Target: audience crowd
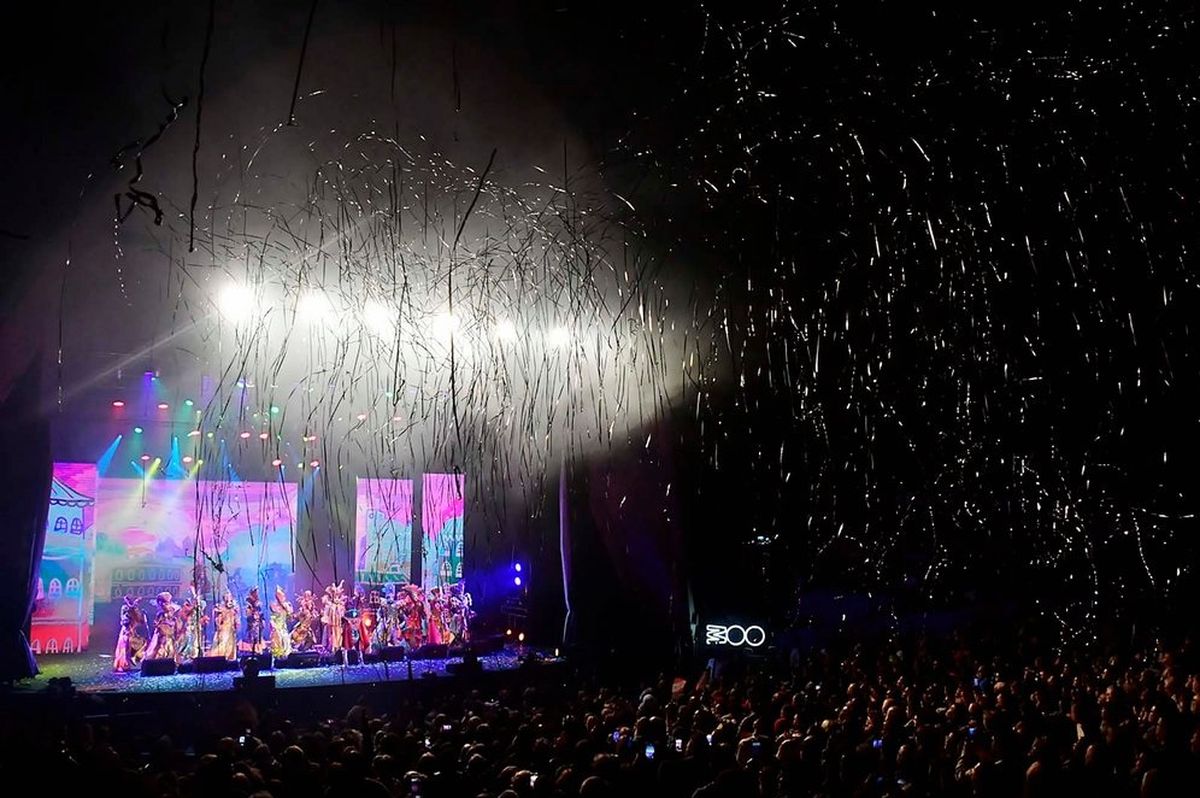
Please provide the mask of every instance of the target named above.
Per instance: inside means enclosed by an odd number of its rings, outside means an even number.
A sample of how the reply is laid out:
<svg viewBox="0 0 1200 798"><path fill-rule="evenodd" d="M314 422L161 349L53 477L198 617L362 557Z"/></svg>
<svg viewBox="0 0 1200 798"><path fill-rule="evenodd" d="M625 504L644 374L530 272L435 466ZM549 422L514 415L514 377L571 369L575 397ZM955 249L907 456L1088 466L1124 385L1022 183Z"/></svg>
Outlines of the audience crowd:
<svg viewBox="0 0 1200 798"><path fill-rule="evenodd" d="M402 796L522 798L541 796L697 798L740 798L786 796L1155 796L1200 794L1200 670L1188 644L1127 655L982 657L958 640L953 644L869 653L795 655L785 670L758 663L710 664L697 678L664 677L633 689L599 685L582 676L572 685L560 673L543 684L491 691L473 690L376 706L363 699L342 718L313 724L294 723L277 711L244 709L229 722L230 733L186 742L162 736L138 746L108 718L74 715L42 735L18 735L4 742L11 757L2 765L6 783L76 784L97 795L146 798L398 798Z"/></svg>

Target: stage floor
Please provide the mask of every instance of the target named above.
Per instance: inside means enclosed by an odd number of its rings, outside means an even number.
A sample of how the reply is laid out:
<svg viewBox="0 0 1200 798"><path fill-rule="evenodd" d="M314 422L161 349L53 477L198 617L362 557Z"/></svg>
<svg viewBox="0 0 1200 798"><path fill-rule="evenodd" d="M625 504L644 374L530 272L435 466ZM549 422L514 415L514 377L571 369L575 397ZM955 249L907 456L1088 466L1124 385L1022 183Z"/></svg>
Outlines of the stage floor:
<svg viewBox="0 0 1200 798"><path fill-rule="evenodd" d="M111 656L84 653L73 655L43 655L38 657L39 676L18 682L17 690L34 691L44 689L53 678L69 678L77 691L88 693L144 693L226 691L234 688L234 678L241 674L237 671L208 674L185 673L168 676L143 676L136 672L113 673ZM262 673L274 675L277 688L329 686L422 680L452 676L446 666L462 661L460 656L448 658L386 663L379 662L347 666L323 666L308 668L278 668ZM477 657L485 672L515 671L521 664L522 659L531 654L546 662L555 662L543 652L529 647L511 648Z"/></svg>

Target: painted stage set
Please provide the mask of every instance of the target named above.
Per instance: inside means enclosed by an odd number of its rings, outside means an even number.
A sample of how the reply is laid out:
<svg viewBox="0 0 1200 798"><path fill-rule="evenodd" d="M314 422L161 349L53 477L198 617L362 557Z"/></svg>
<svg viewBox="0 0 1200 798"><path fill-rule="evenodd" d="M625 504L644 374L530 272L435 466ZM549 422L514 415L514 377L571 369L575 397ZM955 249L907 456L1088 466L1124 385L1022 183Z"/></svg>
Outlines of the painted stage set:
<svg viewBox="0 0 1200 798"><path fill-rule="evenodd" d="M421 474L420 529L414 528L414 487L412 479L359 479L357 483L353 582L321 583L312 571L299 566L295 537L302 485L295 482L206 481L181 473L181 463L146 463L140 478L105 477L94 463L55 463L30 641L42 672L29 686L68 676L77 689L91 692L220 690L232 688L249 660L282 687L399 681L444 676L462 667L462 653L472 650L484 672L512 670L534 652L514 639L475 640L472 601L464 575L463 474Z"/></svg>

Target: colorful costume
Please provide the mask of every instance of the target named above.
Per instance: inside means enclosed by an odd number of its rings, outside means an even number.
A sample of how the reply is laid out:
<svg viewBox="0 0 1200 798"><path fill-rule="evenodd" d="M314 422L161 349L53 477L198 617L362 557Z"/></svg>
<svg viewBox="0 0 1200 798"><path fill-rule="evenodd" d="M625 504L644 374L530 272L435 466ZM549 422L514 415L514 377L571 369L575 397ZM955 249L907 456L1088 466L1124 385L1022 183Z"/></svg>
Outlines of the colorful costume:
<svg viewBox="0 0 1200 798"><path fill-rule="evenodd" d="M430 589L428 596L428 642L432 644L451 644L455 637L448 627L447 620L447 605L442 595L441 588L436 586Z"/></svg>
<svg viewBox="0 0 1200 798"><path fill-rule="evenodd" d="M264 641L265 621L257 586L250 588L245 601L246 639L247 649L254 654L261 654L264 650Z"/></svg>
<svg viewBox="0 0 1200 798"><path fill-rule="evenodd" d="M277 658L283 658L290 655L292 648L292 638L287 626L288 620L294 611L282 588L277 586L275 590L275 596L270 608L271 636L271 652Z"/></svg>
<svg viewBox="0 0 1200 798"><path fill-rule="evenodd" d="M377 649L395 645L398 637L400 620L398 607L394 595L383 595L380 600L376 610L376 619L372 637L373 646Z"/></svg>
<svg viewBox="0 0 1200 798"><path fill-rule="evenodd" d="M342 587L342 582L337 585L327 586L323 598L321 617L322 623L322 644L327 652L335 652L343 649L345 641L345 624L344 619L346 608L345 596Z"/></svg>
<svg viewBox="0 0 1200 798"><path fill-rule="evenodd" d="M316 643L316 638L314 626L318 622L316 600L311 590L307 590L297 598L297 606L295 615L296 623L291 632L292 645L295 650L302 651L310 650Z"/></svg>
<svg viewBox="0 0 1200 798"><path fill-rule="evenodd" d="M470 638L470 621L474 616L471 596L465 589L465 584L460 582L449 587L449 594L447 602L448 627L455 640L466 643Z"/></svg>
<svg viewBox="0 0 1200 798"><path fill-rule="evenodd" d="M226 591L221 605L215 610L214 615L216 630L210 655L224 657L229 660L235 660L237 656L237 631L240 625L240 616L238 607L231 593Z"/></svg>
<svg viewBox="0 0 1200 798"><path fill-rule="evenodd" d="M180 607L173 603L171 593L163 592L156 597L157 609L154 624L154 630L145 655L145 659L176 659L178 654L176 637L177 631L177 614Z"/></svg>
<svg viewBox="0 0 1200 798"><path fill-rule="evenodd" d="M400 609L402 624L401 637L404 645L411 650L418 648L426 642L425 624L426 608L424 598L419 587L415 585L406 585L401 594Z"/></svg>
<svg viewBox="0 0 1200 798"><path fill-rule="evenodd" d="M206 603L193 584L191 588L191 596L185 600L184 605L179 615L179 654L181 659L191 660L201 656L204 650L205 628L209 618L205 615Z"/></svg>
<svg viewBox="0 0 1200 798"><path fill-rule="evenodd" d="M140 664L145 649L146 641L140 630L147 619L138 605L138 599L128 594L124 596L120 614L120 629L113 659L113 670L120 672L136 669Z"/></svg>

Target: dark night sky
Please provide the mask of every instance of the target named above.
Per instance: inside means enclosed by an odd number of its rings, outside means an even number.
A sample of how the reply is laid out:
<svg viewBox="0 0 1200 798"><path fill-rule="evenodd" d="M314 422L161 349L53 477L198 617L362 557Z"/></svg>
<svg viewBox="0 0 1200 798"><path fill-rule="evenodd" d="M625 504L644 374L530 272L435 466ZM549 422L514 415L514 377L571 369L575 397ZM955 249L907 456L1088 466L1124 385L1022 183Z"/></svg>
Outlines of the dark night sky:
<svg viewBox="0 0 1200 798"><path fill-rule="evenodd" d="M671 461L687 560L701 580L727 578L741 587L766 572L772 599L790 596L794 582L889 592L915 604L1009 599L1017 581L1074 629L1090 628L1104 615L1168 611L1194 592L1196 492L1188 475L1197 440L1197 369L1192 319L1197 308L1195 139L1197 76L1195 23L1186 3L1077 3L1025 13L999 3L972 9L944 2L917 12L908 2L723 4L573 3L489 3L487 12L444 4L354 3L318 6L302 90L387 100L352 112L427 134L443 151L479 164L495 146L512 174L553 158L563 141L596 167L604 190L633 201L637 223L663 260L660 281L702 285L687 312L694 337L712 346L699 398L657 422L671 444L656 462ZM6 25L2 54L5 160L0 222L6 306L34 307L58 285L48 264L61 263L65 228L78 218L104 218L107 187L81 205L74 199L89 172L105 187L116 183L107 161L125 143L153 132L166 109L162 94L194 97L207 3L62 13L27 9L24 23ZM304 3L218 4L208 83L211 134L285 119L307 11ZM194 102L147 164L146 186L186 206ZM761 571L729 571L730 549L761 555ZM297 114L305 130L339 124L332 99L319 119ZM397 36L399 101L390 90L393 22ZM112 282L102 263L90 279Z"/></svg>

